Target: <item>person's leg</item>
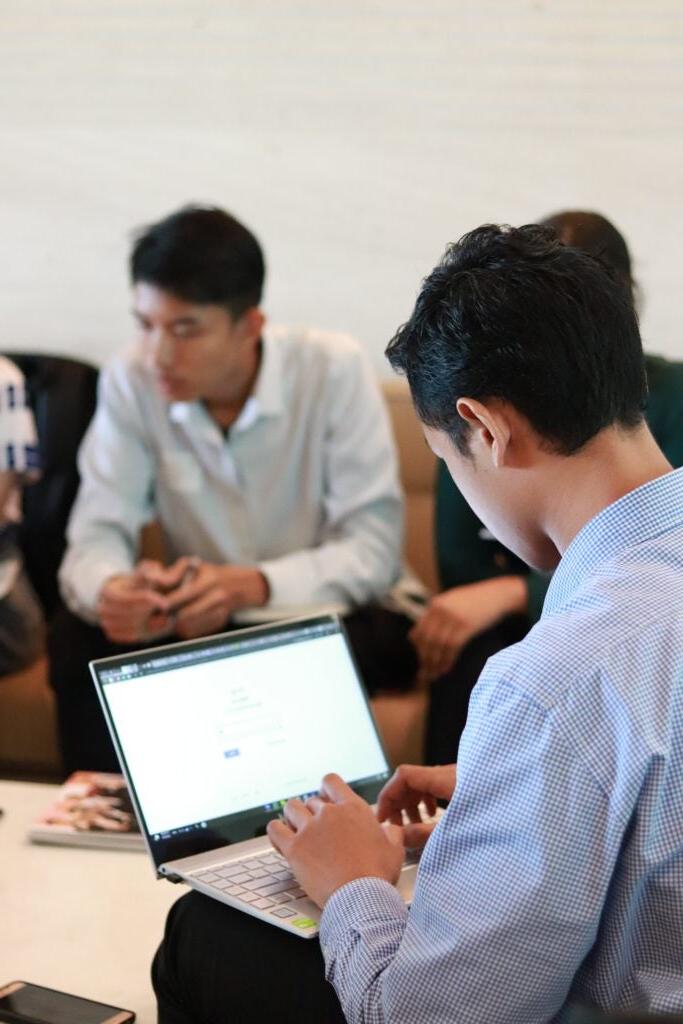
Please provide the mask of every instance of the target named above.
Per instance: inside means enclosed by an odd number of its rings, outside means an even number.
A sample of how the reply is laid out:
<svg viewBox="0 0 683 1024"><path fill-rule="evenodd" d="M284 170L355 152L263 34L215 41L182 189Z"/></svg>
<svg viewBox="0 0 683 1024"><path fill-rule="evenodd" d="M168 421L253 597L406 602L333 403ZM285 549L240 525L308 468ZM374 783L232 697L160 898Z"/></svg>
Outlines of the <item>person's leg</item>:
<svg viewBox="0 0 683 1024"><path fill-rule="evenodd" d="M427 723L425 747L425 764L450 764L456 760L459 740L466 723L470 695L488 658L508 646L521 640L530 627L526 616L516 615L505 619L496 626L478 635L463 648L452 669L434 682L431 688Z"/></svg>
<svg viewBox="0 0 683 1024"><path fill-rule="evenodd" d="M0 601L0 677L15 672L29 665L41 655L45 648L45 627L40 604L23 569L19 569L11 589Z"/></svg>
<svg viewBox="0 0 683 1024"><path fill-rule="evenodd" d="M130 649L110 642L101 629L87 623L72 613L65 607L61 607L52 620L48 636L49 674L50 683L56 695L59 735L64 767L67 773L79 770L120 771L119 762L113 747L88 666L90 660L122 653Z"/></svg>
<svg viewBox="0 0 683 1024"><path fill-rule="evenodd" d="M417 669L417 658L413 647L408 639L408 633L413 623L407 616L375 605L371 605L356 610L345 617L344 624L361 677L370 696L382 691L406 691L414 688Z"/></svg>
<svg viewBox="0 0 683 1024"><path fill-rule="evenodd" d="M343 1024L345 1019L333 988L325 981L323 961L318 941L301 939L193 891L179 900L169 911L164 938L152 964L152 980L157 999L159 1024L288 1024L302 1024L309 1021L318 1024Z"/></svg>

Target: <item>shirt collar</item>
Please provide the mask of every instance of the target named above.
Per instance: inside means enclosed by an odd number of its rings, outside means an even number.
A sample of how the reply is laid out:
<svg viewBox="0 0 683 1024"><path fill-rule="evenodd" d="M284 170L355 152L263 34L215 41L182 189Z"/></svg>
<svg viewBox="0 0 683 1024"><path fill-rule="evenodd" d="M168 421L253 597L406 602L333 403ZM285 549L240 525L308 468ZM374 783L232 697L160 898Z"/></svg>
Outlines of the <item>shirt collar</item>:
<svg viewBox="0 0 683 1024"><path fill-rule="evenodd" d="M576 592L587 575L622 551L655 537L683 523L683 469L678 469L636 488L601 511L582 528L567 548L553 576L545 598L543 614L547 615L555 611Z"/></svg>
<svg viewBox="0 0 683 1024"><path fill-rule="evenodd" d="M282 412L284 404L282 377L281 354L277 342L264 335L261 341L261 365L252 391L231 430L238 433L248 429L261 417L278 415ZM207 414L201 402L172 402L169 407L169 417L173 422L181 423L209 421L204 423L207 428L207 434L221 433Z"/></svg>
<svg viewBox="0 0 683 1024"><path fill-rule="evenodd" d="M257 403L259 415L265 416L278 415L283 411L284 405L282 363L280 347L276 341L264 334L261 343L262 347L261 364L251 397Z"/></svg>

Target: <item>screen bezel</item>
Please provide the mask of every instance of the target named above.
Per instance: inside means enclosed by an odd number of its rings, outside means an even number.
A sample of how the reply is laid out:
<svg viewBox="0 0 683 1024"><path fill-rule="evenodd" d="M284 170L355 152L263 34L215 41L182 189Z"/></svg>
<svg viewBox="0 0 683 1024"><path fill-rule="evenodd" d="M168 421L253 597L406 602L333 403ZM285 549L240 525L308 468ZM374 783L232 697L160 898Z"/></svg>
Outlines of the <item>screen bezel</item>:
<svg viewBox="0 0 683 1024"><path fill-rule="evenodd" d="M205 661L215 660L210 653L218 647L236 644L255 635L276 637L291 631L293 627L329 626L342 637L353 668L353 675L358 686L384 761L384 769L380 774L349 782L352 789L370 803L374 803L390 772L383 744L370 708L368 696L342 620L335 614L289 619L263 625L237 629L199 639L164 644L89 662L90 670L104 715L131 797L142 835L158 876L162 876L160 869L163 864L264 835L268 822L279 816L280 807L268 812L258 807L205 822L166 839L155 840L147 825L128 763L120 743L115 723L105 693L106 687L99 674L147 659L151 660L181 651L205 653Z"/></svg>

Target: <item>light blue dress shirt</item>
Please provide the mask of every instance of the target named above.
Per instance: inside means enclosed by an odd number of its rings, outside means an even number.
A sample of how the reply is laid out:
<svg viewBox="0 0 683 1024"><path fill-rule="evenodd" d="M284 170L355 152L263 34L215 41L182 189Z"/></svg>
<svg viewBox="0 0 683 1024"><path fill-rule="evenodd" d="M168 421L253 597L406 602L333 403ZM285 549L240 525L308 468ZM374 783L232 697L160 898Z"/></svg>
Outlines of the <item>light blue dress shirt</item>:
<svg viewBox="0 0 683 1024"><path fill-rule="evenodd" d="M322 918L321 941L328 971L349 1021L433 1024L535 1024L564 1021L569 1003L664 1012L683 1011L683 469L640 487L602 511L574 538L551 582L541 620L523 641L490 659L474 691L459 751L457 791L422 855L413 905L408 912L393 887L380 879L362 878L339 889L328 902Z"/></svg>

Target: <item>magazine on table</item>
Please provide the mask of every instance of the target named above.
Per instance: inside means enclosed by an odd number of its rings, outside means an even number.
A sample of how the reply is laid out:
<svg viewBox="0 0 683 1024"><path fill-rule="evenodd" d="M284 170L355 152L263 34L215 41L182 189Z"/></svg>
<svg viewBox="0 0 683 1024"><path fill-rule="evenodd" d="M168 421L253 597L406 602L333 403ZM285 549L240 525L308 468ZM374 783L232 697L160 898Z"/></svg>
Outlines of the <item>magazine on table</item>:
<svg viewBox="0 0 683 1024"><path fill-rule="evenodd" d="M144 842L139 830L129 793L123 775L88 771L78 771L69 776L57 792L56 797L29 829L29 838L34 842L122 849L144 850Z"/></svg>

